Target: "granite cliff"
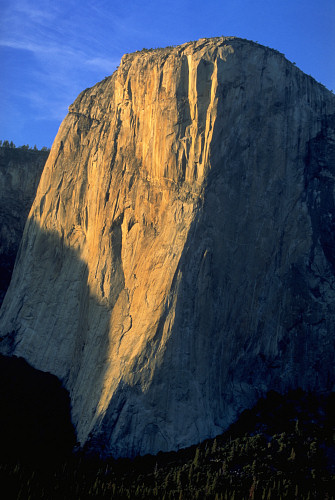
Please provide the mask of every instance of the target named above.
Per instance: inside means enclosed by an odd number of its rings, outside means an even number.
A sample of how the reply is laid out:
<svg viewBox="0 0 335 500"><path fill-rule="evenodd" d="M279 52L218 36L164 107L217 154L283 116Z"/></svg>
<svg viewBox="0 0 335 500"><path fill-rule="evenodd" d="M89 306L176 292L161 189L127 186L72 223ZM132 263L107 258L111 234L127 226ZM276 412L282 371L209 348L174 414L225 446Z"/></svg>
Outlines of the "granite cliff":
<svg viewBox="0 0 335 500"><path fill-rule="evenodd" d="M335 264L335 216L334 193L335 165L335 96L275 51L243 39L220 37L174 47L125 55L116 73L79 95L61 126L48 158L25 229L11 284L0 312L1 352L24 357L33 367L56 374L70 392L73 418L79 442L116 456L176 449L219 433L270 388L281 392L296 387L317 391L334 390Z"/></svg>
<svg viewBox="0 0 335 500"><path fill-rule="evenodd" d="M1 305L9 283L21 239L28 214L35 196L41 174L48 155L47 151L26 150L19 148L11 148L1 147L0 150L0 307Z"/></svg>

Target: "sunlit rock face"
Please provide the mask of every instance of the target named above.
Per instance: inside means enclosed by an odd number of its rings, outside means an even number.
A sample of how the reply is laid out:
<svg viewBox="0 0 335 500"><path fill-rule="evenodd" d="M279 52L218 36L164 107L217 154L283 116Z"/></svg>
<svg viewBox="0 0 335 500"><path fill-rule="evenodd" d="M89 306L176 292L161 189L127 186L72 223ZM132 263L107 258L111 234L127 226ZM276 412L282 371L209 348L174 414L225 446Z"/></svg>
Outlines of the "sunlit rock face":
<svg viewBox="0 0 335 500"><path fill-rule="evenodd" d="M1 311L2 351L21 356L38 369L52 372L61 379L71 395L72 417L80 440L108 455L122 456L176 449L220 433L245 408L270 389L281 391L297 387L326 391L334 386L335 273L334 142L335 97L325 88L306 75L277 52L246 40L220 37L166 49L140 52L124 56L115 74L80 94L69 110L52 147L26 227L13 278Z"/></svg>
<svg viewBox="0 0 335 500"><path fill-rule="evenodd" d="M48 156L48 151L27 150L19 148L13 148L1 147L0 150L0 307L10 281L16 256L22 236L26 220L33 201L35 197L38 184L43 168Z"/></svg>

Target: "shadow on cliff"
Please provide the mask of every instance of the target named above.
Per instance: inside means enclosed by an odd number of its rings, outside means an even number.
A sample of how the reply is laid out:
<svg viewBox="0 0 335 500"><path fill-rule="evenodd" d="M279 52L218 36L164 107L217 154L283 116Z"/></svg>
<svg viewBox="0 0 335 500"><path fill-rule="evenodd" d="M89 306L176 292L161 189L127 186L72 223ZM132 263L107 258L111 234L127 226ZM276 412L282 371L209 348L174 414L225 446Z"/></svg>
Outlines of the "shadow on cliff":
<svg viewBox="0 0 335 500"><path fill-rule="evenodd" d="M204 437L203 432L214 437L216 426L223 427L231 423L241 409L249 408L270 389L283 393L299 388L310 391L332 391L335 383L333 326L335 295L335 189L335 148L331 136L335 129L335 115L324 118L321 132L306 144L306 155L299 165L301 178L306 184L301 200L306 203L311 219L313 241L309 255L302 252L294 264L283 271L275 261L275 254L271 252L266 255L267 245L255 251L256 234L261 230L266 214L261 215L256 227L244 228L251 233L250 243L240 252L237 245L224 246L222 242L245 236L242 231L238 234L240 220L236 213L232 214L232 224L226 221L231 193L227 192L229 173L222 174L224 161L213 157L213 167L209 174L202 207L191 229L177 270L182 276L180 283L174 282L171 293L178 293L174 327L166 348L166 355L155 376L161 381L175 371L178 375L171 379L178 389L179 380L185 380L187 385L180 392L185 395L184 413L186 423L179 435L185 435L192 424L200 439ZM281 231L285 235L293 217L280 190L276 197L267 201L278 207L278 211L287 215ZM199 408L195 416L202 411L208 423L201 430L201 423L188 419L187 399L192 392L196 394L194 404ZM264 268L264 275L253 274L248 267L262 260L269 263ZM248 176L248 166L240 162L238 190ZM279 235L273 246L274 251L281 252L283 235ZM268 196L268 190L258 192L259 199ZM233 282L236 271L239 277L238 288ZM255 297L256 282L262 284ZM184 353L179 358L172 353ZM158 394L158 386L152 390ZM202 360L207 357L207 366ZM285 305L284 296L289 300Z"/></svg>
<svg viewBox="0 0 335 500"><path fill-rule="evenodd" d="M7 290L9 286L12 274L14 267L16 254L2 254L0 257L0 308L5 296Z"/></svg>
<svg viewBox="0 0 335 500"><path fill-rule="evenodd" d="M161 345L173 295L178 297L171 331L161 363L155 364L155 372L142 397L140 387L120 386L112 397L102 428L99 447L107 436L110 442L121 443L128 455L132 455L187 446L208 437L213 437L234 421L243 409L250 408L270 389L282 393L299 388L309 391L332 391L335 378L333 359L335 347L332 335L335 294L333 286L335 282L334 270L335 254L333 222L335 218L333 167L334 149L325 130L305 147L311 151L299 164L300 181L307 182L300 202L306 202L312 220L313 244L310 254L302 252L293 264L283 269L281 264L282 240L289 224L294 225L290 209L280 189L267 202L282 221L281 232L269 247L264 243L261 249L256 248L255 239L267 214L260 212L255 228L243 228L251 234L238 234L240 221L237 213L229 215L230 201L229 183L218 160L209 173L202 205L190 230L171 288L164 312L151 345L150 359L154 361ZM127 439L131 432L131 407L136 407L141 428L138 443ZM253 176L252 165L241 164L238 171L237 188L241 190L243 180L248 195L248 176ZM320 184L321 205L312 197L316 178ZM268 196L269 178L263 192L257 191L257 197ZM260 261L264 261L261 275L252 269ZM146 368L147 359L136 367L138 372ZM321 167L329 171L329 175L320 178ZM315 271L321 262L324 267L320 275ZM123 430L117 427L118 420L123 422ZM119 455L120 451L116 445L112 451ZM245 199L243 195L240 201L243 206ZM242 243L236 243L240 235ZM237 143L236 158L239 153Z"/></svg>
<svg viewBox="0 0 335 500"><path fill-rule="evenodd" d="M36 455L46 453L57 445L60 453L74 445L74 433L69 414L70 402L64 388L69 388L71 398L79 386L86 395L88 401L83 401L85 396L80 395L81 404L77 402L75 415L73 415L73 401L71 400L73 425L77 426L79 419L92 420L100 399L105 372L105 364L109 343L107 326L110 319L110 310L107 304L102 303L89 289L87 264L82 260L79 250L71 248L64 242L64 238L55 231L44 231L31 218L27 223L18 253L11 282L0 311L0 352L5 355L1 359L1 373L7 373L6 377L2 378L3 420L2 430L9 429L4 450L9 452L11 448L26 457L31 453L34 441L36 441ZM89 329L90 315L94 315L97 325L96 329Z"/></svg>
<svg viewBox="0 0 335 500"><path fill-rule="evenodd" d="M35 197L40 178L49 153L48 151L27 150L19 148L0 147L0 190L1 194L0 201L0 308L2 303L7 289L9 285L14 266L15 259L28 215L33 201Z"/></svg>
<svg viewBox="0 0 335 500"><path fill-rule="evenodd" d="M133 386L119 384L104 416L99 416L87 446L100 450L102 454L130 455L178 448L218 434L236 418L237 412L252 405L270 389L282 392L299 387L309 390L330 390L334 381L333 361L334 347L329 338L328 347L320 350L324 335L322 327L327 318L320 316L324 311L318 304L329 300L322 293L321 282L324 276L317 277L311 269L313 254L307 266L301 261L279 277L276 268L271 268L271 254L268 275L272 289L277 289L270 301L266 279L257 297L253 296L254 282L264 278L249 273L246 264L264 258L254 247L252 233L249 248L245 242L237 243L236 232L241 230L237 213L229 215L229 185L217 158L216 163L209 173L202 205L190 230L155 337L152 341L149 358L155 365L151 385L143 392L139 383ZM102 393L108 362L106 358L110 351L109 326L111 312L125 283L120 278L112 299L100 300L92 293L88 284L88 269L78 250L68 247L59 233L43 231L31 220L25 231L11 285L0 314L0 319L6 327L6 352L21 355L28 353L27 361L37 368L57 374L65 387L80 388L82 401L76 402L75 424L81 419L93 422ZM332 219L320 218L326 211L335 212L330 180L325 186L322 210L307 195L307 206L312 215L315 248L319 239L327 262L333 265ZM156 364L155 357L162 344L164 328L174 296L178 297L170 338L166 344L163 361ZM280 311L282 295L288 292L294 310L289 322L278 323L274 306ZM116 269L120 266L120 224L116 220L111 235ZM314 170L314 157L319 156L317 141L306 165L307 193L313 193L310 178ZM239 164L237 186L244 180L253 168ZM139 443L134 441L132 423L137 420L140 430ZM33 332L43 320L43 339L37 339ZM146 357L133 368L139 373L149 364ZM283 211L285 202L278 191L278 198L268 201L276 203ZM11 321L9 307L19 312L19 317ZM40 272L43 262L47 262L47 276ZM316 294L316 280L320 295L311 301L310 293ZM65 316L58 311L70 302ZM234 153L238 158L239 142ZM260 229L264 216L255 231Z"/></svg>
<svg viewBox="0 0 335 500"><path fill-rule="evenodd" d="M306 199L312 223L314 235L312 253L312 259L318 240L320 243L324 254L332 269L333 276L335 273L335 182L334 178L335 174L335 145L333 140L329 136L329 129L335 134L335 115L330 115L323 119L321 123L321 130L316 137L309 141L305 161L306 166L304 173Z"/></svg>

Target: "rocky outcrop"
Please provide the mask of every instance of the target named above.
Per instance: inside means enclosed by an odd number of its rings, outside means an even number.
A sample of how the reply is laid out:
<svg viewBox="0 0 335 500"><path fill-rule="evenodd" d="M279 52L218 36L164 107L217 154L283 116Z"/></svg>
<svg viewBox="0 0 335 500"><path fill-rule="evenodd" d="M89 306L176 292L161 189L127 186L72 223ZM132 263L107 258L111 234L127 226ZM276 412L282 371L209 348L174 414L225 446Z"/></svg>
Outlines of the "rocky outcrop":
<svg viewBox="0 0 335 500"><path fill-rule="evenodd" d="M335 96L276 52L246 40L220 37L166 49L141 52L124 56L116 73L81 94L69 110L52 147L25 230L13 278L0 314L3 352L23 357L36 368L56 374L71 392L72 416L80 442L117 456L177 449L218 433L269 389L280 391L300 387L310 390L330 390L334 384L335 281L334 276L334 128Z"/></svg>
<svg viewBox="0 0 335 500"><path fill-rule="evenodd" d="M9 284L16 256L23 232L26 220L33 201L35 197L38 184L43 168L48 156L48 152L0 147L0 205L0 307Z"/></svg>

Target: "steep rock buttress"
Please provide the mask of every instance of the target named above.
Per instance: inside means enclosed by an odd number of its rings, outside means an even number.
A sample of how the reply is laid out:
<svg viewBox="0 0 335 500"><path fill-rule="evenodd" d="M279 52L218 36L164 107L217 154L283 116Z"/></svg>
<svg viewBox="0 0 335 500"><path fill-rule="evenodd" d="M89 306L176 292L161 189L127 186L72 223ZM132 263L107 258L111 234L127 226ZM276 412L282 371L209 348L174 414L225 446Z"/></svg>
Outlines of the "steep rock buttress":
<svg viewBox="0 0 335 500"><path fill-rule="evenodd" d="M9 284L19 246L28 214L35 197L37 188L43 168L48 156L48 151L29 150L18 148L1 147L0 150L0 308Z"/></svg>
<svg viewBox="0 0 335 500"><path fill-rule="evenodd" d="M218 434L245 408L271 388L281 391L297 387L315 390L330 390L334 384L335 269L334 140L335 98L330 92L298 69L277 52L245 40L221 37L161 50L147 51L124 56L116 73L81 94L69 110L52 147L25 230L13 278L0 313L3 352L23 357L36 368L57 374L71 394L72 416L80 442L117 456L176 449Z"/></svg>

